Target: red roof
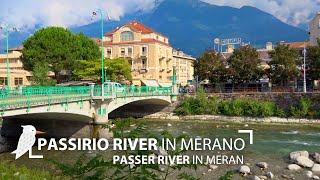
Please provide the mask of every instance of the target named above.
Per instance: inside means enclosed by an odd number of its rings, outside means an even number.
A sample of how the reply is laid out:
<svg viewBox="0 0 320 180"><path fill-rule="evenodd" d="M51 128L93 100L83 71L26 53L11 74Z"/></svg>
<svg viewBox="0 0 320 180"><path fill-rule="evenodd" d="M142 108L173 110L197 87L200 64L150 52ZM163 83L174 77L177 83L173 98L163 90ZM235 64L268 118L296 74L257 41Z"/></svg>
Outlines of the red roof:
<svg viewBox="0 0 320 180"><path fill-rule="evenodd" d="M295 49L304 48L304 46L305 42L287 42L289 43L284 43L290 46L288 47ZM306 45L306 47L309 47L310 46L310 42L307 42Z"/></svg>
<svg viewBox="0 0 320 180"><path fill-rule="evenodd" d="M155 33L163 36L163 35L144 25L136 20L134 20L132 21L121 26L121 27L126 26L124 27L128 27L136 31L142 32L142 33L146 34L151 33ZM107 33L103 36L110 36L115 32L121 28L119 27L120 28L115 29L110 32Z"/></svg>

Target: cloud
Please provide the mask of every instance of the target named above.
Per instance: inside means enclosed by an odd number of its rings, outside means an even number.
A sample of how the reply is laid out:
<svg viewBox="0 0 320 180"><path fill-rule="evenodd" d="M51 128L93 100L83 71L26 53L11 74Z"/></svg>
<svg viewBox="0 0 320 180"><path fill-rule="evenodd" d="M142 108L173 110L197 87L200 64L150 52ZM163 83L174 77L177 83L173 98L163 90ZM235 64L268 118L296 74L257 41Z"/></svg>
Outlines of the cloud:
<svg viewBox="0 0 320 180"><path fill-rule="evenodd" d="M91 23L91 14L98 8L104 9L112 19L119 20L120 17L129 12L144 11L152 10L156 4L156 0L19 0L19 2L10 0L1 0L0 13L0 22L9 22L15 24L20 29L24 31L30 30L38 26L57 26L70 27L83 25ZM94 19L98 21L98 18Z"/></svg>
<svg viewBox="0 0 320 180"><path fill-rule="evenodd" d="M260 9L273 15L282 21L291 25L296 26L306 27L306 26L314 16L316 12L320 10L320 0L263 0L202 0L202 1L213 4L218 5L225 5L239 8L245 5L256 7Z"/></svg>
<svg viewBox="0 0 320 180"><path fill-rule="evenodd" d="M19 0L19 2L12 0L1 0L0 12L0 22L9 22L14 24L23 31L33 30L35 27L48 26L57 26L70 27L79 26L91 23L90 17L92 12L98 8L106 10L111 18L115 20L118 20L127 13L132 13L140 11L146 12L152 10L160 0ZM320 0L237 0L201 0L206 2L218 5L226 5L234 7L241 7L244 5L248 5L253 6L270 13L281 20L295 26L306 25L320 6ZM3 36L1 32L0 33L0 38Z"/></svg>

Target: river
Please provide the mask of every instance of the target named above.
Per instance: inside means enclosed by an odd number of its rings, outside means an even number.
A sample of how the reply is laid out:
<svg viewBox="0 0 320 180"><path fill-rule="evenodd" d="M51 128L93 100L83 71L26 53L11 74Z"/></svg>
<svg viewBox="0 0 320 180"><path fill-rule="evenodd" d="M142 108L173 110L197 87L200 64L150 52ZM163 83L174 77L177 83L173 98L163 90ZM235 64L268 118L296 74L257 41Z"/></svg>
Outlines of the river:
<svg viewBox="0 0 320 180"><path fill-rule="evenodd" d="M147 120L147 130L154 133L158 133L164 130L170 130L174 135L187 134L191 137L197 137L214 139L215 138L232 138L241 137L248 140L248 135L239 135L237 130L244 129L254 130L253 138L254 140L253 145L246 144L245 150L237 153L244 155L245 163L249 165L253 173L257 175L265 175L266 171L270 171L280 179L285 175L290 176L303 180L305 177L302 172L291 172L285 168L288 166L287 159L289 153L293 151L306 150L311 153L316 152L320 152L320 125L286 124L248 123L246 127L244 123L211 122L213 121L175 121L153 120ZM60 172L52 165L46 159L53 159L60 162L71 163L75 161L84 152L74 151L48 151L44 150L39 153L35 148L34 153L43 154L45 159L30 159L25 155L14 162L14 156L8 152L0 154L0 161L8 161L13 162L18 165L24 165L31 168L43 169L55 173ZM204 167L200 167L197 172L188 171L195 175L202 176L202 179L217 179L221 176L228 170L238 168L240 165L219 165L218 169L208 172L208 168ZM92 125L88 125L75 135L75 137L92 137L94 132ZM207 155L220 154L236 153L238 152L202 151L189 152L189 154ZM269 163L269 168L263 171L254 164L261 161ZM246 179L237 174L233 179ZM87 156L92 156L96 153L87 153ZM107 152L96 152L104 155ZM169 179L175 179L173 176ZM168 126L169 122L172 126Z"/></svg>

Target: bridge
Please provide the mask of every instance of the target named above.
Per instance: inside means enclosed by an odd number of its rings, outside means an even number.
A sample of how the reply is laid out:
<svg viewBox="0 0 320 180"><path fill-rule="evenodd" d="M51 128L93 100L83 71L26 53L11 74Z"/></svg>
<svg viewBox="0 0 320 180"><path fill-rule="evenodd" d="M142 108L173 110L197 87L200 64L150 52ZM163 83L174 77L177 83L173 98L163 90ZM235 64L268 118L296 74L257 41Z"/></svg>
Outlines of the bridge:
<svg viewBox="0 0 320 180"><path fill-rule="evenodd" d="M45 87L29 86L13 90L2 90L0 93L0 114L3 119L15 117L21 117L34 116L63 118L69 116L76 116L80 118L91 118L95 124L99 124L108 122L108 114L122 106L135 102L143 101L164 102L168 104L176 100L176 95L177 89L170 87L151 87L147 86L133 87L119 87L108 85L98 85L92 84L89 86L72 86L64 87L60 86Z"/></svg>

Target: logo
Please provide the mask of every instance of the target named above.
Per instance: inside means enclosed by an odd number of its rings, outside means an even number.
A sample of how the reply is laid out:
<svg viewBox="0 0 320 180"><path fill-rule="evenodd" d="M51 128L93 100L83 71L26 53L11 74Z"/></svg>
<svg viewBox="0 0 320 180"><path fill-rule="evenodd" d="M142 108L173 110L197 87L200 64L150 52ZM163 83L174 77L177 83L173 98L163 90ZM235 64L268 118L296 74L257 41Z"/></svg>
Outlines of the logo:
<svg viewBox="0 0 320 180"><path fill-rule="evenodd" d="M44 134L44 132L38 131L37 131L35 127L31 125L25 125L20 127L24 128L23 129L23 131L20 137L18 143L17 148L16 150L12 152L12 154L16 154L15 159L17 159L27 152L29 151L29 158L43 158L43 156L41 155L32 155L32 148L35 143L36 140L35 135L38 134Z"/></svg>

